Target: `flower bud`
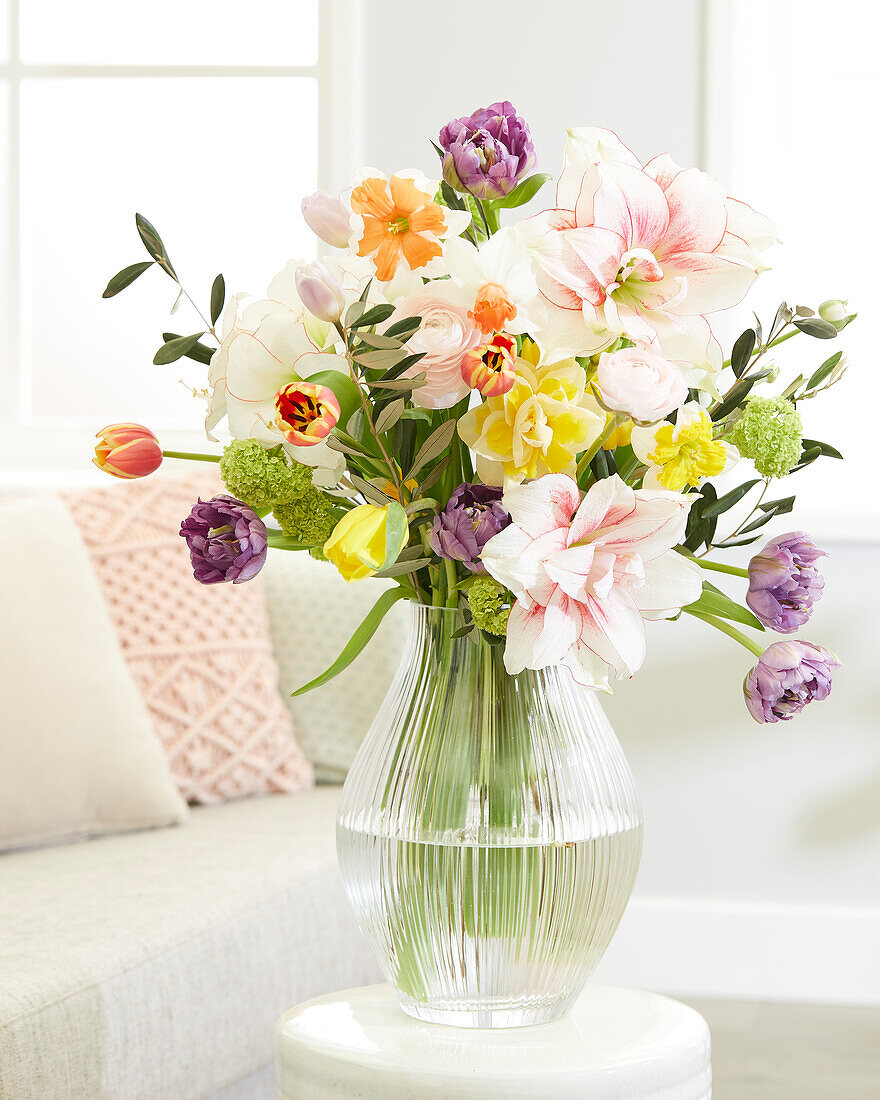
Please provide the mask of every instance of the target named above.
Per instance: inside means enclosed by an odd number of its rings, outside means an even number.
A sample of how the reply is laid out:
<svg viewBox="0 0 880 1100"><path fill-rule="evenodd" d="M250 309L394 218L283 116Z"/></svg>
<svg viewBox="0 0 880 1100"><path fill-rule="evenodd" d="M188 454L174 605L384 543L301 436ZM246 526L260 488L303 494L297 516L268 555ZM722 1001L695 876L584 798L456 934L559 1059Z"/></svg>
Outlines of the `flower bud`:
<svg viewBox="0 0 880 1100"><path fill-rule="evenodd" d="M124 479L133 479L146 476L154 472L162 463L163 453L156 437L147 427L133 423L112 424L98 432L96 437L99 441L95 448L94 464L113 476Z"/></svg>
<svg viewBox="0 0 880 1100"><path fill-rule="evenodd" d="M346 305L344 293L341 286L326 266L318 261L302 265L296 270L295 281L297 292L306 310L319 320L331 323L338 322Z"/></svg>
<svg viewBox="0 0 880 1100"><path fill-rule="evenodd" d="M833 323L843 321L849 316L847 306L847 301L833 299L822 302L818 308L818 313L821 319Z"/></svg>
<svg viewBox="0 0 880 1100"><path fill-rule="evenodd" d="M318 238L333 247L347 248L351 232L349 215L341 200L325 191L319 190L302 200L301 208L303 217L307 225Z"/></svg>
<svg viewBox="0 0 880 1100"><path fill-rule="evenodd" d="M461 373L463 381L472 388L477 390L485 397L493 397L505 395L514 386L515 376L516 343L511 337L503 333L497 333L490 342L467 351L461 360Z"/></svg>

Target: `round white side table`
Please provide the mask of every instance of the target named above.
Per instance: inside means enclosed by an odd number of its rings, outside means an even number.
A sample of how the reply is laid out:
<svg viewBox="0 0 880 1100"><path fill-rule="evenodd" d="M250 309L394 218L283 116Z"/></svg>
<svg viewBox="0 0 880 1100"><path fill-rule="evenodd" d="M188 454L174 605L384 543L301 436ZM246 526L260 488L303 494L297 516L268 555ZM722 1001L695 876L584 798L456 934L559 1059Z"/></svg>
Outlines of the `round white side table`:
<svg viewBox="0 0 880 1100"><path fill-rule="evenodd" d="M389 985L376 985L327 995L299 1005L281 1017L275 1031L276 1080L279 1100L709 1100L711 1094L710 1035L704 1019L689 1007L653 993L590 985L566 1019L540 1026L498 1030L471 1030L416 1022L401 1011Z"/></svg>

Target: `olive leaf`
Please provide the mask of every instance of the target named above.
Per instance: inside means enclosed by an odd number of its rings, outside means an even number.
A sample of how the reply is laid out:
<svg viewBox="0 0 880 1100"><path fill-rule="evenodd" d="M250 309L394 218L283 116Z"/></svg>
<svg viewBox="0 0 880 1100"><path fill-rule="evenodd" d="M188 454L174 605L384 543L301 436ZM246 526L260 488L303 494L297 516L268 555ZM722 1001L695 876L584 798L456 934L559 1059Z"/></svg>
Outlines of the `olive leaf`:
<svg viewBox="0 0 880 1100"><path fill-rule="evenodd" d="M109 298L114 296L134 282L140 275L153 265L155 261L149 260L136 263L124 268L110 279L102 295L103 298Z"/></svg>
<svg viewBox="0 0 880 1100"><path fill-rule="evenodd" d="M180 359L195 347L204 332L199 332L192 335L176 337L166 341L158 350L154 356L153 363L157 365L165 365Z"/></svg>

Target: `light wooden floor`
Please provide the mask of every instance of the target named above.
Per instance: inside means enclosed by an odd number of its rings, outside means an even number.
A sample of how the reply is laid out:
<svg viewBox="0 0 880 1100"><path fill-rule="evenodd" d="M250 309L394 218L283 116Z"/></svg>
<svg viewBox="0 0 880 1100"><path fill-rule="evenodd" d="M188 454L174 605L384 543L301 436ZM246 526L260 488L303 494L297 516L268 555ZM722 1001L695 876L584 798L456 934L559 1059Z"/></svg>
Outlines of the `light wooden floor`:
<svg viewBox="0 0 880 1100"><path fill-rule="evenodd" d="M709 1024L712 1034L713 1100L880 1100L880 1007L854 1008L771 1003L746 1003L679 998L700 1011Z"/></svg>

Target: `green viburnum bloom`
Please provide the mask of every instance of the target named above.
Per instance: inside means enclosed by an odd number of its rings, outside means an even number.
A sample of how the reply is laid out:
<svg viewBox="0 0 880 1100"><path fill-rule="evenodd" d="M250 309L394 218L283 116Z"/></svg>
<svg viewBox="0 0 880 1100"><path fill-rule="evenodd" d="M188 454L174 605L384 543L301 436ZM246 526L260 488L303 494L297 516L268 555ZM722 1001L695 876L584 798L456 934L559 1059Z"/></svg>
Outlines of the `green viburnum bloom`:
<svg viewBox="0 0 880 1100"><path fill-rule="evenodd" d="M294 500L282 505L273 505L273 514L281 528L283 534L307 545L321 547L329 538L336 524L336 519L330 510L331 500L326 494L310 486L305 492Z"/></svg>
<svg viewBox="0 0 880 1100"><path fill-rule="evenodd" d="M267 451L257 440L234 440L226 448L220 461L220 471L227 488L235 498L258 510L277 504L287 504L312 490L312 469L303 465L289 460L280 445Z"/></svg>
<svg viewBox="0 0 880 1100"><path fill-rule="evenodd" d="M798 462L802 452L802 420L794 404L783 396L766 398L754 397L746 403L742 417L735 426L729 438L743 456L752 460L760 474L765 477L784 477Z"/></svg>
<svg viewBox="0 0 880 1100"><path fill-rule="evenodd" d="M488 575L477 575L467 588L467 597L473 619L478 628L497 636L504 636L513 598L507 588Z"/></svg>

